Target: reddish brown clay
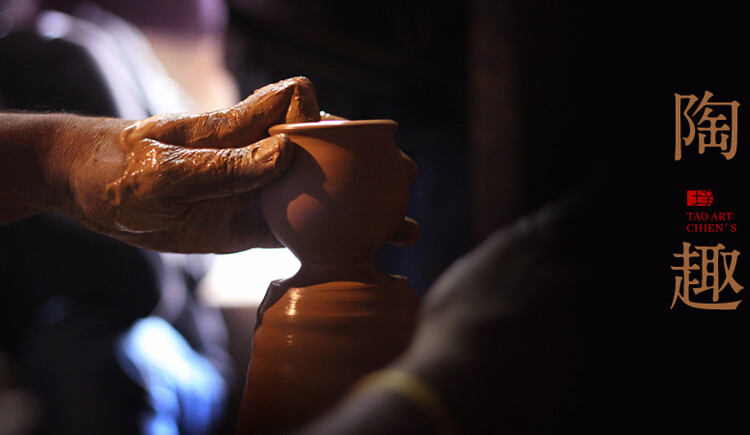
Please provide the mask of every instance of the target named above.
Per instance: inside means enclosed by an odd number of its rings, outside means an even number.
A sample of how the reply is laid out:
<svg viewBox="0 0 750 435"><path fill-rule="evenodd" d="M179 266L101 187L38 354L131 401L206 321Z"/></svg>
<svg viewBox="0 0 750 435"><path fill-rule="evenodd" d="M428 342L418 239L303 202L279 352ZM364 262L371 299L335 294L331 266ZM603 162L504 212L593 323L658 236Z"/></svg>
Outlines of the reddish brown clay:
<svg viewBox="0 0 750 435"><path fill-rule="evenodd" d="M296 145L294 160L284 176L260 192L263 214L274 235L298 257L302 265L299 272L290 278L272 283L259 311L238 433L284 433L301 426L334 404L360 377L389 363L405 349L411 336L417 307L417 297L405 278L391 276L378 271L374 264L375 252L398 230L404 219L409 198L407 169L393 138L397 123L388 120L342 121L277 125L270 130L271 134L286 133Z"/></svg>

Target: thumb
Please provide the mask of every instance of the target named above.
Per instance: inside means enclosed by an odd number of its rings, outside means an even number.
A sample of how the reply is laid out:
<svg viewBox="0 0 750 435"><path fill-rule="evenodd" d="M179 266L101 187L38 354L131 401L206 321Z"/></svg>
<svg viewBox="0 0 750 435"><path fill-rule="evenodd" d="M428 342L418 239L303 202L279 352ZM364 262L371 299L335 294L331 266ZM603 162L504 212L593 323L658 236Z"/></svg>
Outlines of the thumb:
<svg viewBox="0 0 750 435"><path fill-rule="evenodd" d="M287 169L292 160L294 145L286 134L278 134L241 148L209 149L188 150L196 154L183 162L187 165L188 175L181 179L179 190L189 195L188 201L192 201L229 196L248 192L259 188L271 182Z"/></svg>
<svg viewBox="0 0 750 435"><path fill-rule="evenodd" d="M178 203L190 203L208 199L225 197L248 192L267 184L284 172L291 162L294 146L286 134L278 134L264 139L244 147L238 148L214 149L210 148L194 149L159 143L149 139L141 154L148 158L132 162L122 177L106 186L106 195L113 204L117 205L130 198L142 196L151 196L160 200Z"/></svg>

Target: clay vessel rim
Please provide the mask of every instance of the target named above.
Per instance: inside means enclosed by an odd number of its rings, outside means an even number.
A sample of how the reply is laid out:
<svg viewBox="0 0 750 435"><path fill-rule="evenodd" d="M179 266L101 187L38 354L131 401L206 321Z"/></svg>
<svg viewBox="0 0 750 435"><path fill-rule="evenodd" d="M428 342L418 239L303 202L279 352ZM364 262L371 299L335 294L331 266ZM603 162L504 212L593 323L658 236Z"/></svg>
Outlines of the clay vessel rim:
<svg viewBox="0 0 750 435"><path fill-rule="evenodd" d="M375 126L398 126L398 123L389 119L370 119L366 120L325 120L317 122L294 123L284 124L278 124L273 126L269 129L269 133L273 135L284 132L298 132L314 130L321 130L333 128L352 127Z"/></svg>

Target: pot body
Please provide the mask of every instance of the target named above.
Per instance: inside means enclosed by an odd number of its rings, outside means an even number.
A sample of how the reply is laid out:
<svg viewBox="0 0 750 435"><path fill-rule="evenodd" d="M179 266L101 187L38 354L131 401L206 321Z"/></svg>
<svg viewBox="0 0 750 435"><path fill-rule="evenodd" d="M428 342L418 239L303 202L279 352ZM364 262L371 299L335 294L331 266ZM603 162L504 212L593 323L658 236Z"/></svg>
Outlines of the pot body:
<svg viewBox="0 0 750 435"><path fill-rule="evenodd" d="M388 120L326 122L282 125L271 128L270 134L286 133L296 145L294 160L284 175L261 191L261 206L266 221L276 237L296 255L301 263L300 271L293 277L272 283L259 309L238 432L260 434L287 433L301 427L337 403L360 377L388 365L406 349L414 328L418 299L405 278L391 276L377 270L374 264L375 253L402 225L409 201L407 167L392 137L398 124Z"/></svg>
<svg viewBox="0 0 750 435"><path fill-rule="evenodd" d="M262 322L253 336L252 353L237 434L287 434L303 427L336 405L362 376L387 366L406 350L413 332L418 302L416 295L405 278L392 277L390 281L377 284L340 281L304 287L285 288L277 282L270 285L269 295L280 298L262 313Z"/></svg>

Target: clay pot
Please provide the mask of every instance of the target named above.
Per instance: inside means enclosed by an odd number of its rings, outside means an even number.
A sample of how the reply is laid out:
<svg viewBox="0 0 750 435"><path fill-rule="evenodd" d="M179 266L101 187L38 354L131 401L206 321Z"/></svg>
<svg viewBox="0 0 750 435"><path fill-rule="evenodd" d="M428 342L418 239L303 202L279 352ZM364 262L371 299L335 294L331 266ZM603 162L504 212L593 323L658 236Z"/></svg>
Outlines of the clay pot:
<svg viewBox="0 0 750 435"><path fill-rule="evenodd" d="M285 124L271 127L270 134L286 133L297 146L292 165L280 180L261 191L261 201L264 218L277 238L299 259L302 265L299 274L283 283L292 286L309 285L329 281L356 278L360 280L379 279L371 266L375 253L400 226L407 210L409 194L406 168L393 138L397 123L389 120L365 120L361 121L325 121L313 123Z"/></svg>
<svg viewBox="0 0 750 435"><path fill-rule="evenodd" d="M407 169L393 138L397 124L389 120L361 120L278 125L270 129L271 134L286 133L297 146L291 166L281 178L260 193L264 217L277 238L299 258L302 267L295 276L272 283L259 311L238 433L284 433L304 425L334 405L360 377L390 363L405 350L413 330L418 300L405 278L388 275L375 269L374 258L377 251L397 230L405 217L409 197Z"/></svg>

